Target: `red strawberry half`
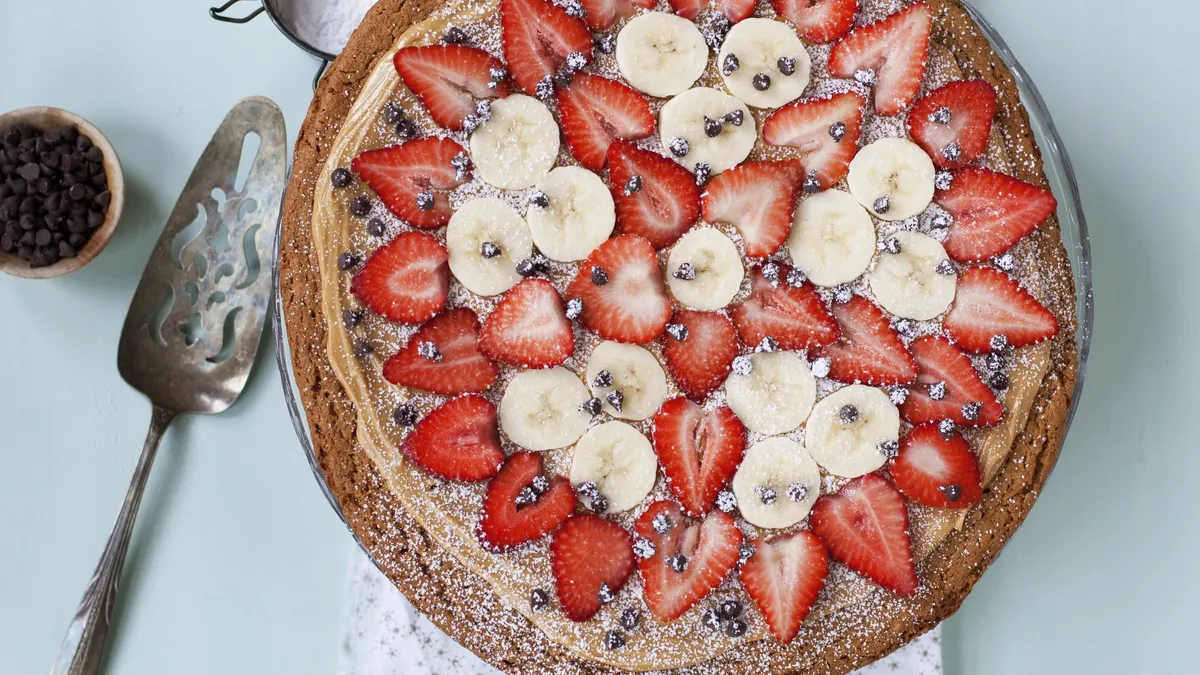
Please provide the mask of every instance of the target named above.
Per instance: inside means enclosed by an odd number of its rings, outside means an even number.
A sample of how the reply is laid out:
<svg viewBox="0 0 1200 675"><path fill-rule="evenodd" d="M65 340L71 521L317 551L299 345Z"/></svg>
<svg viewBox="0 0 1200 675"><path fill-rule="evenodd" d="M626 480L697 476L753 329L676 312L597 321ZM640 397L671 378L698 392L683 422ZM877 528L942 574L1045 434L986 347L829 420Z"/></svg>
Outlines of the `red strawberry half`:
<svg viewBox="0 0 1200 675"><path fill-rule="evenodd" d="M441 138L420 138L395 146L364 152L353 161L353 169L378 195L384 204L394 215L415 227L423 229L435 229L445 225L452 214L447 192L465 183L468 177L460 174L451 162L457 156L466 154L464 148L453 140ZM418 195L433 195L433 205L426 210L418 206Z"/></svg>
<svg viewBox="0 0 1200 675"><path fill-rule="evenodd" d="M673 12L681 17L691 20L695 20L703 10L713 4L719 8L723 16L732 23L737 23L751 15L756 4L755 0L716 0L712 3L708 0L668 0Z"/></svg>
<svg viewBox="0 0 1200 675"><path fill-rule="evenodd" d="M901 494L885 478L869 473L846 484L838 493L824 495L814 505L810 518L812 531L823 541L831 556L851 569L900 596L911 596L917 591L918 582L912 556L908 514Z"/></svg>
<svg viewBox="0 0 1200 675"><path fill-rule="evenodd" d="M856 155L863 122L863 107L867 104L862 96L854 92L846 92L826 98L803 100L788 104L771 115L763 124L762 135L765 142L772 145L792 146L805 153L804 164L805 176L816 180L821 190L828 189L847 175L850 162Z"/></svg>
<svg viewBox="0 0 1200 675"><path fill-rule="evenodd" d="M944 325L951 337L966 351L980 353L991 351L990 342L995 335L1003 335L1011 347L1019 347L1043 341L1057 334L1059 326L1056 317L1012 278L995 268L977 266L968 268L959 274L954 304L945 319Z"/></svg>
<svg viewBox="0 0 1200 675"><path fill-rule="evenodd" d="M700 213L700 191L693 176L687 169L670 159L627 142L615 141L608 149L609 180L616 211L616 228L618 232L642 236L658 250L671 246L696 222Z"/></svg>
<svg viewBox="0 0 1200 675"><path fill-rule="evenodd" d="M384 378L394 384L411 387L438 394L451 395L482 392L492 385L498 375L496 367L477 347L479 324L476 314L468 308L453 308L439 315L424 325L413 334L405 347L387 361L383 370Z"/></svg>
<svg viewBox="0 0 1200 675"><path fill-rule="evenodd" d="M543 459L539 453L521 452L508 457L500 468L499 472L489 485L484 502L479 534L484 545L492 550L505 551L524 543L538 539L551 532L568 519L575 509L576 497L569 480L561 476L548 477L544 472Z"/></svg>
<svg viewBox="0 0 1200 675"><path fill-rule="evenodd" d="M607 339L630 343L644 343L652 340L662 333L671 316L671 308L655 251L647 240L633 235L621 235L608 240L595 249L584 262L568 287L567 297L581 299L583 303L581 319L585 326Z"/></svg>
<svg viewBox="0 0 1200 675"><path fill-rule="evenodd" d="M617 524L595 515L583 514L570 517L555 534L551 544L551 564L560 604L570 620L580 622L588 620L601 609L601 586L605 586L608 593L615 595L626 583L633 569L634 559L631 535Z"/></svg>
<svg viewBox="0 0 1200 675"><path fill-rule="evenodd" d="M700 312L692 310L678 310L669 324L683 328L670 328L663 349L664 360L676 383L685 395L695 401L702 402L724 382L730 371L732 362L738 353L737 334L731 319L721 314Z"/></svg>
<svg viewBox="0 0 1200 675"><path fill-rule="evenodd" d="M858 9L858 0L775 0L774 5L776 13L795 24L798 33L807 41L821 44L828 43L844 35L853 27L855 15Z"/></svg>
<svg viewBox="0 0 1200 675"><path fill-rule="evenodd" d="M538 82L555 75L565 62L569 54L577 51L590 60L592 52L592 35L587 25L582 19L571 16L566 9L547 0L502 0L499 6L505 58L512 76L521 89L535 96Z"/></svg>
<svg viewBox="0 0 1200 675"><path fill-rule="evenodd" d="M835 342L823 348L820 355L831 359L829 377L845 383L863 383L873 385L892 385L913 382L917 375L917 363L891 325L884 312L862 296L856 295L847 304L834 304L832 311L841 328L841 337Z"/></svg>
<svg viewBox="0 0 1200 675"><path fill-rule="evenodd" d="M913 139L927 152L938 167L950 169L960 168L975 160L986 151L996 110L996 93L992 85L983 80L964 80L949 83L932 92L915 103L908 117L909 132Z"/></svg>
<svg viewBox="0 0 1200 675"><path fill-rule="evenodd" d="M944 246L949 254L957 260L965 262L977 262L1003 253L1024 237L1032 232L1057 210L1057 201L1048 190L992 170L969 167L954 173L950 188L936 192L935 201L953 217Z"/></svg>
<svg viewBox="0 0 1200 675"><path fill-rule="evenodd" d="M533 368L544 368L560 365L574 353L575 343L570 321L566 318L564 304L558 292L548 280L535 278L522 281L509 291L485 321L479 338L479 348L487 356L510 364Z"/></svg>
<svg viewBox="0 0 1200 675"><path fill-rule="evenodd" d="M719 511L712 512L701 523L691 523L684 515L679 505L672 502L662 501L652 504L638 520L636 526L637 533L654 545L654 554L637 562L644 585L644 598L651 612L661 621L668 622L677 619L717 587L736 566L743 537L731 516ZM669 525L665 533L660 533L653 525L655 518L666 518Z"/></svg>
<svg viewBox="0 0 1200 675"><path fill-rule="evenodd" d="M403 451L408 458L433 475L450 480L472 482L483 481L497 474L504 457L501 447L495 407L479 395L469 395L451 400L433 411L417 424L404 440Z"/></svg>
<svg viewBox="0 0 1200 675"><path fill-rule="evenodd" d="M431 318L445 306L449 291L450 275L447 249L432 236L424 233L404 232L372 254L362 269L353 279L351 289L354 295L370 309L392 321L407 323L421 323Z"/></svg>
<svg viewBox="0 0 1200 675"><path fill-rule="evenodd" d="M785 282L791 269L787 265L775 263L778 268L778 281L771 281L764 277L761 266L753 271L751 296L734 307L732 313L735 326L743 344L750 347L758 346L765 337L772 337L781 350L802 350L832 344L840 335L838 324L812 285L806 282L796 287Z"/></svg>
<svg viewBox="0 0 1200 675"><path fill-rule="evenodd" d="M616 21L632 15L639 8L652 9L655 4L655 0L581 0L581 4L586 12L584 18L588 25L595 31L604 31L611 27Z"/></svg>
<svg viewBox="0 0 1200 675"><path fill-rule="evenodd" d="M924 2L918 2L877 22L855 29L834 45L830 53L829 68L832 75L842 78L874 79L875 109L880 115L894 115L903 111L917 97L925 72L933 13Z"/></svg>
<svg viewBox="0 0 1200 675"><path fill-rule="evenodd" d="M970 360L958 347L943 337L927 336L916 340L910 344L911 351L917 361L919 370L916 383L908 386L909 394L900 408L901 415L912 424L919 425L949 419L962 426L993 426L1003 418L1003 408L991 390L982 381Z"/></svg>
<svg viewBox="0 0 1200 675"><path fill-rule="evenodd" d="M769 541L756 540L750 544L756 550L742 567L739 574L743 586L759 608L771 632L780 642L789 643L795 638L825 582L828 571L828 552L818 537L809 531L800 531L792 534L777 537Z"/></svg>
<svg viewBox="0 0 1200 675"><path fill-rule="evenodd" d="M583 166L594 171L599 171L605 166L610 145L616 140L633 140L647 137L653 132L655 120L648 101L637 91L618 81L586 73L576 73L568 86L558 89L557 97L563 134L572 153Z"/></svg>
<svg viewBox="0 0 1200 675"><path fill-rule="evenodd" d="M963 437L955 431L949 439L943 437L935 423L915 427L901 442L897 456L890 461L890 472L897 488L910 499L924 505L941 508L966 508L979 502L982 496L981 478L978 460Z"/></svg>
<svg viewBox="0 0 1200 675"><path fill-rule="evenodd" d="M726 487L743 459L745 447L745 428L729 408L723 406L707 413L699 406L685 398L679 397L665 402L654 417L653 436L655 450L663 467L671 491L679 500L690 516L699 517L711 510L719 492Z"/></svg>
<svg viewBox="0 0 1200 675"><path fill-rule="evenodd" d="M453 44L420 46L399 49L393 59L395 67L407 87L415 93L437 124L453 130L462 130L465 117L475 114L476 100L494 98L508 95L508 83L503 81L493 82L491 74L493 70L503 70L503 63L482 49Z"/></svg>
<svg viewBox="0 0 1200 675"><path fill-rule="evenodd" d="M704 220L711 222L725 222L735 225L741 234L745 247L745 254L750 257L765 257L774 254L786 240L790 231L797 195L804 178L804 170L799 161L789 161L744 163L715 177L709 184L702 198Z"/></svg>

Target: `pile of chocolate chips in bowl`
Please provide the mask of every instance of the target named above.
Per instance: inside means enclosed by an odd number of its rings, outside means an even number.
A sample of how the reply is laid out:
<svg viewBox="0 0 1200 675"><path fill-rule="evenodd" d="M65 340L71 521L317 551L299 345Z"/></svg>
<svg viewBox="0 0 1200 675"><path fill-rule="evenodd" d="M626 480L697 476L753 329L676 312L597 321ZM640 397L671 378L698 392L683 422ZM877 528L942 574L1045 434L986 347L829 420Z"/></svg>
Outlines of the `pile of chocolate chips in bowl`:
<svg viewBox="0 0 1200 675"><path fill-rule="evenodd" d="M34 267L44 267L75 256L105 222L112 196L109 190L103 152L85 135L72 126L42 132L27 126L18 126L0 135L0 250L18 256Z"/></svg>

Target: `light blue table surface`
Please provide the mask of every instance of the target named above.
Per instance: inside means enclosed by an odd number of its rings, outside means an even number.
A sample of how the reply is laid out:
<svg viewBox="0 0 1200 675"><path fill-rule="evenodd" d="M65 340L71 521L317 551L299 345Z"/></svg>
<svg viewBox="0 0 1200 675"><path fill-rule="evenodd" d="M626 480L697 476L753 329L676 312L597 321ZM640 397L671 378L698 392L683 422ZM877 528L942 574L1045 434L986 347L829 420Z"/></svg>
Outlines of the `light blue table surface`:
<svg viewBox="0 0 1200 675"><path fill-rule="evenodd" d="M1095 338L1083 404L1055 474L1024 527L946 628L949 675L1196 672L1194 649L1200 622L1200 500L1199 351L1200 151L1196 62L1200 5L1189 0L978 0L1042 89L1075 161L1091 229L1097 303ZM315 64L262 19L240 28L210 22L206 4L189 0L0 0L0 110L51 104L81 113L105 131L123 159L130 194L125 219L108 249L85 270L57 281L0 280L0 674L45 674L118 509L149 418L148 403L122 383L115 366L116 344L129 298L163 222L209 136L232 103L247 95L266 95L281 104L293 138L306 111ZM288 423L275 364L263 358L241 402L224 416L183 419L166 438L135 539L109 672L125 675L334 674L349 536L319 492Z"/></svg>

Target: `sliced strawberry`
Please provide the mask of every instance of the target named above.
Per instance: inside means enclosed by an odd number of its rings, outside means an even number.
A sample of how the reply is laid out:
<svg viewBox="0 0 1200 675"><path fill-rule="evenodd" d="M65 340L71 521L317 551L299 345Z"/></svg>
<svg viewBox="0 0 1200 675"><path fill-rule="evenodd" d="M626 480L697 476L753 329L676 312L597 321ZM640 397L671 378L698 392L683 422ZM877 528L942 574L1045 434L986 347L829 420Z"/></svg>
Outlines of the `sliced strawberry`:
<svg viewBox="0 0 1200 675"><path fill-rule="evenodd" d="M656 254L649 242L639 236L621 235L608 240L593 251L579 269L567 290L567 298L583 300L581 319L584 325L604 338L629 343L643 343L651 341L663 332L671 316L671 307Z"/></svg>
<svg viewBox="0 0 1200 675"><path fill-rule="evenodd" d="M978 262L1003 253L1053 215L1057 208L1057 201L1047 189L1027 183L999 172L981 168L969 167L954 173L950 188L936 192L935 201L953 217L944 246L949 254L957 260L965 262Z"/></svg>
<svg viewBox="0 0 1200 675"><path fill-rule="evenodd" d="M447 192L465 183L469 177L460 173L452 164L454 157L467 154L462 146L450 139L430 137L412 140L399 145L364 152L352 162L352 168L378 195L385 206L397 217L415 227L423 229L434 229L445 226L452 214ZM433 196L433 206L424 210L418 206L418 195L428 194Z"/></svg>
<svg viewBox="0 0 1200 675"><path fill-rule="evenodd" d="M969 267L959 274L955 301L944 322L945 328L952 338L966 351L980 353L991 351L990 342L995 335L1003 335L1011 347L1021 347L1048 339L1057 334L1059 327L1056 317L1012 278L1000 271L990 267Z"/></svg>
<svg viewBox="0 0 1200 675"><path fill-rule="evenodd" d="M654 446L671 490L690 516L701 517L712 509L719 492L726 487L743 459L745 448L745 428L729 408L724 406L707 413L699 406L683 397L678 397L665 402L654 417L653 428Z"/></svg>
<svg viewBox="0 0 1200 675"><path fill-rule="evenodd" d="M632 15L637 8L652 9L655 5L655 0L581 0L581 4L586 13L584 19L593 31L604 31L611 27L617 21Z"/></svg>
<svg viewBox="0 0 1200 675"><path fill-rule="evenodd" d="M447 249L431 235L417 232L404 232L372 254L352 282L351 291L367 307L391 321L416 324L426 321L434 316L445 306L449 291L450 275Z"/></svg>
<svg viewBox="0 0 1200 675"><path fill-rule="evenodd" d="M618 81L586 73L575 73L569 85L558 90L557 97L563 134L570 150L583 166L594 171L599 171L605 166L610 145L616 140L634 140L648 137L654 130L655 118L648 101L639 92Z"/></svg>
<svg viewBox="0 0 1200 675"><path fill-rule="evenodd" d="M855 16L858 10L858 0L773 0L776 13L794 24L801 37L810 42L822 44L831 42L846 34L853 26Z"/></svg>
<svg viewBox="0 0 1200 675"><path fill-rule="evenodd" d="M477 344L479 324L476 314L468 308L453 308L439 315L424 325L411 336L406 346L386 362L383 369L384 378L393 384L411 387L438 394L451 395L482 392L492 385L498 375L498 368L479 351Z"/></svg>
<svg viewBox="0 0 1200 675"><path fill-rule="evenodd" d="M479 339L479 349L490 358L529 368L545 368L560 365L574 353L575 343L571 322L566 318L564 304L558 292L548 280L535 278L524 280L508 292L485 321Z"/></svg>
<svg viewBox="0 0 1200 675"><path fill-rule="evenodd" d="M909 134L927 152L938 167L957 170L975 160L986 151L996 110L996 92L991 84L983 80L962 80L946 84L915 103L908 117Z"/></svg>
<svg viewBox="0 0 1200 675"><path fill-rule="evenodd" d="M588 620L602 608L600 594L602 584L614 595L625 585L632 571L634 560L631 535L617 524L592 514L583 514L570 517L556 533L551 544L551 563L560 604L570 620L580 622Z"/></svg>
<svg viewBox="0 0 1200 675"><path fill-rule="evenodd" d="M877 22L857 28L834 45L830 53L829 68L832 75L842 78L854 78L857 72L871 71L876 79L874 86L876 111L882 115L894 115L903 111L917 96L925 73L932 22L932 14L927 4L918 2Z"/></svg>
<svg viewBox="0 0 1200 675"><path fill-rule="evenodd" d="M1003 418L1003 408L991 390L985 385L968 357L946 338L927 336L913 341L909 347L917 361L919 370L916 383L908 387L909 393L900 410L903 417L912 424L917 425L949 419L962 426L993 426ZM935 399L930 390L931 385L944 384L944 392L940 386L933 388L940 398Z"/></svg>
<svg viewBox="0 0 1200 675"><path fill-rule="evenodd" d="M804 180L804 169L798 160L744 163L715 177L709 184L702 198L704 220L711 222L725 222L735 225L741 234L745 247L745 254L750 257L765 257L774 254L786 240L790 231L798 192Z"/></svg>
<svg viewBox="0 0 1200 675"><path fill-rule="evenodd" d="M893 385L913 382L917 375L917 364L882 310L862 296L855 295L849 303L833 305L832 311L840 326L841 336L837 341L823 348L819 355L831 358L829 377L842 382L876 385Z"/></svg>
<svg viewBox="0 0 1200 675"><path fill-rule="evenodd" d="M758 346L765 337L772 337L781 350L803 350L828 345L836 341L840 334L838 324L812 285L806 282L798 286L791 286L785 281L790 271L789 265L777 263L779 281L772 281L765 278L760 267L753 272L750 298L732 307L732 317L743 344L750 347Z"/></svg>
<svg viewBox="0 0 1200 675"><path fill-rule="evenodd" d="M957 431L948 439L942 436L936 423L916 427L901 442L897 456L890 461L890 472L897 488L908 498L918 503L933 507L962 509L978 503L982 496L981 478L978 460L963 437Z"/></svg>
<svg viewBox="0 0 1200 675"><path fill-rule="evenodd" d="M550 477L545 474L542 454L521 451L509 457L500 468L499 472L489 485L484 501L479 533L482 543L491 550L505 551L524 543L538 539L550 533L570 517L576 505L575 493L569 480L561 476ZM534 484L539 475L543 480L540 489Z"/></svg>
<svg viewBox="0 0 1200 675"><path fill-rule="evenodd" d="M738 352L737 334L731 319L721 314L700 312L692 310L678 310L672 318L670 324L684 327L682 331L675 329L673 334L665 339L663 354L667 367L680 389L688 398L701 403L724 382L730 371L732 363Z"/></svg>
<svg viewBox="0 0 1200 675"><path fill-rule="evenodd" d="M709 0L669 0L672 11L683 18L690 20L695 20L699 15L701 11L709 6Z"/></svg>
<svg viewBox="0 0 1200 675"><path fill-rule="evenodd" d="M805 175L818 181L820 189L828 189L847 175L850 163L857 153L863 120L863 108L867 103L860 94L851 91L824 98L795 101L774 112L765 122L762 131L763 140L768 144L792 146L807 154L804 159Z"/></svg>
<svg viewBox="0 0 1200 675"><path fill-rule="evenodd" d="M491 76L492 70L503 69L503 62L481 49L454 44L441 44L417 47L404 47L397 51L393 60L396 69L407 87L419 98L434 120L440 125L453 130L463 130L465 117L475 114L476 100L494 98L508 95L508 85L506 81L494 82Z"/></svg>
<svg viewBox="0 0 1200 675"><path fill-rule="evenodd" d="M590 60L592 52L592 35L586 23L581 19L570 15L566 9L547 0L502 0L499 6L505 59L513 78L523 91L535 96L538 82L555 75L572 52L579 52Z"/></svg>
<svg viewBox="0 0 1200 675"><path fill-rule="evenodd" d="M609 180L616 211L616 228L618 232L642 236L658 250L671 246L695 223L700 213L700 191L692 174L675 161L627 142L615 141L608 149ZM631 189L630 180L636 176L636 189Z"/></svg>
<svg viewBox="0 0 1200 675"><path fill-rule="evenodd" d="M668 0L673 12L681 17L691 20L695 20L703 10L714 4L718 7L724 17L731 23L737 23L750 16L753 12L756 0L698 0Z"/></svg>
<svg viewBox="0 0 1200 675"><path fill-rule="evenodd" d="M911 548L908 513L901 494L885 479L875 474L867 474L848 483L838 493L824 495L815 503L810 516L811 529L823 542L833 558L842 562L852 570L900 596L911 596L916 592L918 584Z"/></svg>
<svg viewBox="0 0 1200 675"><path fill-rule="evenodd" d="M739 576L744 587L761 612L771 632L780 642L789 643L795 638L824 585L828 571L828 552L818 537L809 531L800 531L789 535L783 535L767 541L760 539L750 543L755 552L740 569Z"/></svg>
<svg viewBox="0 0 1200 675"><path fill-rule="evenodd" d="M412 461L433 475L449 480L472 482L482 481L496 475L504 458L500 442L495 406L479 395L467 395L449 401L430 413L416 425L403 442L403 453Z"/></svg>
<svg viewBox="0 0 1200 675"><path fill-rule="evenodd" d="M654 554L637 562L644 585L644 598L652 614L662 621L669 622L677 619L715 589L736 566L743 536L730 515L719 511L712 512L702 522L693 524L687 520L678 504L660 500L652 505L638 520L636 526L637 533L654 545ZM656 518L665 518L670 525L665 533L661 533L652 525Z"/></svg>

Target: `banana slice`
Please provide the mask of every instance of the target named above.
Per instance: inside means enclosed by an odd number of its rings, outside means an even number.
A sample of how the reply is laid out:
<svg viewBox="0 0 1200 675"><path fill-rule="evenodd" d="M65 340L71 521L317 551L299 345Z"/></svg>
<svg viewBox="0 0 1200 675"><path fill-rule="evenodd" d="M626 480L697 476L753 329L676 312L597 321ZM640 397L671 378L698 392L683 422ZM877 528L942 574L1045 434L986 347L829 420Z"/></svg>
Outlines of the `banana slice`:
<svg viewBox="0 0 1200 675"><path fill-rule="evenodd" d="M820 493L821 477L817 464L800 443L784 438L769 438L749 448L732 481L732 486L742 517L755 526L774 529L788 527L805 519Z"/></svg>
<svg viewBox="0 0 1200 675"><path fill-rule="evenodd" d="M849 166L848 183L851 194L869 211L880 219L891 221L903 220L923 212L932 201L936 171L931 159L919 146L907 140L894 138L882 138L859 150Z"/></svg>
<svg viewBox="0 0 1200 675"><path fill-rule="evenodd" d="M525 371L514 377L507 386L499 408L499 421L502 429L515 444L532 451L542 451L566 447L578 440L588 428L592 417L581 408L590 398L588 390L575 374L561 366L549 369Z"/></svg>
<svg viewBox="0 0 1200 675"><path fill-rule="evenodd" d="M619 70L631 86L651 96L663 97L676 95L688 89L703 73L707 64L708 52L703 36L695 24L676 15L664 12L647 12L630 20L618 34L615 53Z"/></svg>
<svg viewBox="0 0 1200 675"><path fill-rule="evenodd" d="M645 436L628 424L614 421L599 425L589 430L575 446L570 475L570 479L580 493L587 497L594 510L610 513L628 510L637 505L648 495L656 480L657 460L650 443ZM607 508L598 508L596 494L602 497Z"/></svg>
<svg viewBox="0 0 1200 675"><path fill-rule="evenodd" d="M604 410L614 417L629 420L643 420L654 414L665 400L668 392L665 373L656 358L645 348L606 340L595 347L589 359L586 372L586 378L594 396L602 400Z"/></svg>
<svg viewBox="0 0 1200 675"><path fill-rule="evenodd" d="M676 300L692 309L710 311L721 309L730 303L740 290L744 277L744 267L736 246L728 237L715 228L700 228L687 233L673 246L668 261L668 284Z"/></svg>
<svg viewBox="0 0 1200 675"><path fill-rule="evenodd" d="M868 278L872 293L884 309L900 317L917 320L935 319L949 308L955 297L957 276L953 266L944 264L948 257L942 245L936 239L920 233L901 231L893 235L899 245L899 253L883 252Z"/></svg>
<svg viewBox="0 0 1200 675"><path fill-rule="evenodd" d="M553 170L537 182L537 189L547 196L548 206L531 205L527 215L533 241L545 256L555 261L566 262L582 260L611 235L615 225L615 208L613 198L608 188L597 174L581 167L565 166Z"/></svg>
<svg viewBox="0 0 1200 675"><path fill-rule="evenodd" d="M522 279L515 269L518 262L532 255L533 240L526 222L509 206L497 198L478 198L464 204L452 216L446 229L446 244L449 254L449 266L454 275L469 291L482 296L493 296L508 290Z"/></svg>
<svg viewBox="0 0 1200 675"><path fill-rule="evenodd" d="M845 477L856 477L878 470L896 450L899 434L899 412L886 393L877 388L860 385L850 385L831 394L816 404L806 426L805 446L809 454L830 474Z"/></svg>
<svg viewBox="0 0 1200 675"><path fill-rule="evenodd" d="M676 96L663 105L660 114L660 135L663 146L675 160L694 172L698 163L707 164L711 176L729 169L744 161L753 148L757 137L756 124L744 102L719 90L708 88L694 88Z"/></svg>
<svg viewBox="0 0 1200 675"><path fill-rule="evenodd" d="M717 66L729 91L747 104L757 108L777 108L801 96L810 81L811 60L803 44L793 29L781 22L765 18L748 18L734 25L729 31L718 55Z"/></svg>
<svg viewBox="0 0 1200 675"><path fill-rule="evenodd" d="M525 189L533 186L551 170L558 156L560 147L559 129L552 114L542 103L531 97L523 95L514 95L492 101L490 118L470 136L470 154L478 175L487 183L500 189Z"/></svg>
<svg viewBox="0 0 1200 675"><path fill-rule="evenodd" d="M834 286L854 281L867 269L876 249L876 234L873 221L853 196L840 190L828 190L810 196L797 206L789 239L789 251L796 266L815 284L822 286Z"/></svg>
<svg viewBox="0 0 1200 675"><path fill-rule="evenodd" d="M749 356L750 372L742 375L736 367L725 383L727 404L751 431L772 435L787 433L799 427L809 415L816 397L816 380L805 361L796 354L789 352L762 352Z"/></svg>

